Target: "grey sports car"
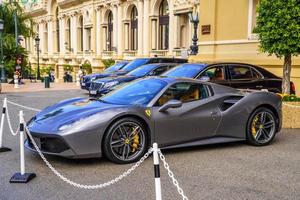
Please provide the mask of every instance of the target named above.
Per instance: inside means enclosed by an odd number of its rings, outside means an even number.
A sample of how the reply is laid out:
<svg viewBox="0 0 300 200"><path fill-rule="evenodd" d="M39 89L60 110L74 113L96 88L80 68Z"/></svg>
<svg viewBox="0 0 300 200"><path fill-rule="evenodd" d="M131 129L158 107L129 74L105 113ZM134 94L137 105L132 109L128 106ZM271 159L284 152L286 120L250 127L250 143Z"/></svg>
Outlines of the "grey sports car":
<svg viewBox="0 0 300 200"><path fill-rule="evenodd" d="M29 129L39 147L44 153L72 158L100 157L104 156L116 163L128 163L137 161L153 143L157 142L162 149L192 146L207 144L240 141L246 140L250 144L258 146L269 144L281 128L281 99L272 93L258 91L246 92L215 84L192 79L159 77L152 77L131 82L112 92L96 100L77 98L66 100L44 109L28 122ZM26 140L26 147L35 151L31 140Z"/></svg>

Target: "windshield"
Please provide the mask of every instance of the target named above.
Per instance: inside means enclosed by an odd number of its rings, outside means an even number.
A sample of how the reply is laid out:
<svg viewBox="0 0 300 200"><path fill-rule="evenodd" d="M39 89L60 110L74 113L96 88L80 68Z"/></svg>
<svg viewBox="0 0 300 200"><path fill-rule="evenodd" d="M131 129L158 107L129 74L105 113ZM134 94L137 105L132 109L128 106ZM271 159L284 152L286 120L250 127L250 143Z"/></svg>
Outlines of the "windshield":
<svg viewBox="0 0 300 200"><path fill-rule="evenodd" d="M164 88L167 84L166 82L158 79L144 79L146 80L141 80L137 81L127 84L120 88L112 92L101 98L99 99L101 100L108 103L123 105L146 105Z"/></svg>
<svg viewBox="0 0 300 200"><path fill-rule="evenodd" d="M184 65L179 65L179 66L173 69L172 70L165 73L164 76L173 77L180 77L191 78L195 78L195 77L204 67L204 65L200 65L183 64Z"/></svg>
<svg viewBox="0 0 300 200"><path fill-rule="evenodd" d="M122 70L127 71L128 71L128 72L133 70L145 64L150 60L148 59L136 59L132 61L123 68L122 69Z"/></svg>
<svg viewBox="0 0 300 200"><path fill-rule="evenodd" d="M121 69L126 63L122 62L118 63L117 63L108 68L104 71L106 73L113 72Z"/></svg>
<svg viewBox="0 0 300 200"><path fill-rule="evenodd" d="M138 68L134 70L127 74L130 75L138 77L142 77L145 76L150 72L156 67L158 66L156 64L153 64L149 65L145 65Z"/></svg>

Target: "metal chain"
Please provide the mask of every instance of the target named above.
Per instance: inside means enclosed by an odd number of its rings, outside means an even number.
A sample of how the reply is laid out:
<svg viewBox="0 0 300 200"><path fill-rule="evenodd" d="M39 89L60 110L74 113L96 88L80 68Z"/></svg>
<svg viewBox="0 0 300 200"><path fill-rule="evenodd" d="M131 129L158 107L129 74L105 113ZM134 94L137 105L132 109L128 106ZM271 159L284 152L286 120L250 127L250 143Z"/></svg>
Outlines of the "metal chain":
<svg viewBox="0 0 300 200"><path fill-rule="evenodd" d="M34 112L39 112L42 110L38 109L37 109L26 106L21 105L11 101L7 100L7 103L9 103L16 106L27 109L27 110L36 111Z"/></svg>
<svg viewBox="0 0 300 200"><path fill-rule="evenodd" d="M77 183L67 178L55 169L49 162L45 157L41 151L38 147L30 132L27 127L26 125L25 128L25 129L30 139L38 153L42 159L52 172L58 177L65 182L75 187L82 189L101 189L109 186L118 182L127 176L144 162L145 159L149 157L153 150L150 148L141 159L137 162L130 168L122 174L119 176L105 183L103 183L95 185L88 185Z"/></svg>
<svg viewBox="0 0 300 200"><path fill-rule="evenodd" d="M6 107L6 115L5 113L6 116L9 128L10 131L13 136L16 136L18 134L19 130L19 125L16 131L14 131L12 127L10 118L7 103L5 107Z"/></svg>
<svg viewBox="0 0 300 200"><path fill-rule="evenodd" d="M186 196L185 195L181 187L180 187L178 182L174 176L174 174L170 169L169 165L166 161L165 157L159 149L158 153L160 158L163 162L164 167L167 171L169 176L172 180L173 184L177 189L178 193L181 195L183 200L188 200L188 197Z"/></svg>

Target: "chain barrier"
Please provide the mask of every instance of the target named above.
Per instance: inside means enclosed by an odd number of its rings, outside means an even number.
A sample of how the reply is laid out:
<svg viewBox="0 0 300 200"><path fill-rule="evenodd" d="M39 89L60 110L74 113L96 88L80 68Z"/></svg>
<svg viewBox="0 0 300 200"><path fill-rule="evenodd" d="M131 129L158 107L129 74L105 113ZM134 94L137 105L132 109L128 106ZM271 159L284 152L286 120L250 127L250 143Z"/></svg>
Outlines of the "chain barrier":
<svg viewBox="0 0 300 200"><path fill-rule="evenodd" d="M181 195L183 200L188 200L188 197L186 196L185 195L177 180L174 176L174 174L170 169L169 165L166 161L165 157L160 150L158 152L159 156L163 163L164 167L167 171L169 176L172 180L173 184L177 189L178 193Z"/></svg>
<svg viewBox="0 0 300 200"><path fill-rule="evenodd" d="M300 110L300 106L289 104L283 102L282 104L288 107L297 108L299 108Z"/></svg>
<svg viewBox="0 0 300 200"><path fill-rule="evenodd" d="M103 183L95 185L88 185L77 183L67 178L55 169L49 162L45 157L37 145L31 134L27 127L28 126L25 126L25 130L30 139L38 153L42 159L52 172L59 178L65 182L75 187L82 189L89 189L87 190L96 189L102 189L116 183L120 181L124 178L131 174L132 170L133 171L143 163L145 159L147 159L152 152L153 151L152 148L149 149L141 159L137 162L130 168L129 169L119 176L105 183Z"/></svg>
<svg viewBox="0 0 300 200"><path fill-rule="evenodd" d="M7 100L7 103L9 103L16 106L29 110L37 112L38 112L42 111L40 109L36 109L31 107L21 105L11 101Z"/></svg>
<svg viewBox="0 0 300 200"><path fill-rule="evenodd" d="M20 126L19 128L19 125L16 131L13 130L10 117L9 114L9 112L7 104L6 105L6 117L9 128L10 131L13 136L16 136L18 134Z"/></svg>

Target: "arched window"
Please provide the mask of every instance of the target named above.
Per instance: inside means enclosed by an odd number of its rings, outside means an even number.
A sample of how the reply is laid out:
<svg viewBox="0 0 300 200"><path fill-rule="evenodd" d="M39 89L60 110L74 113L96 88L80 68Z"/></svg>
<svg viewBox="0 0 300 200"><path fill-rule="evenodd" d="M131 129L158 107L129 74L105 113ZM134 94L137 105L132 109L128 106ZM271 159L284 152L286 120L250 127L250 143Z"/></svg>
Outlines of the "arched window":
<svg viewBox="0 0 300 200"><path fill-rule="evenodd" d="M68 48L66 49L71 49L71 24L70 19L67 19L67 22L65 32L66 41L65 44L66 42L65 46Z"/></svg>
<svg viewBox="0 0 300 200"><path fill-rule="evenodd" d="M48 52L48 26L47 21L44 26L44 37L43 35L44 43L44 52Z"/></svg>
<svg viewBox="0 0 300 200"><path fill-rule="evenodd" d="M56 52L60 52L60 33L59 20L58 16L59 12L58 6L56 9L55 16L55 27L56 43Z"/></svg>
<svg viewBox="0 0 300 200"><path fill-rule="evenodd" d="M77 29L78 41L78 51L81 51L82 53L83 49L83 16L80 16L79 18L78 31Z"/></svg>
<svg viewBox="0 0 300 200"><path fill-rule="evenodd" d="M159 8L159 49L163 50L167 50L169 47L169 8L168 1L166 0L162 0L162 1Z"/></svg>
<svg viewBox="0 0 300 200"><path fill-rule="evenodd" d="M131 14L131 38L130 36L131 40L131 50L137 50L138 44L138 11L135 5L132 9Z"/></svg>
<svg viewBox="0 0 300 200"><path fill-rule="evenodd" d="M113 35L113 15L112 11L109 11L108 18L108 24L107 33L108 31L107 36L107 49L108 51L112 51Z"/></svg>

